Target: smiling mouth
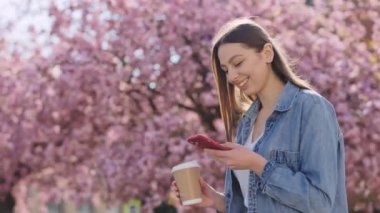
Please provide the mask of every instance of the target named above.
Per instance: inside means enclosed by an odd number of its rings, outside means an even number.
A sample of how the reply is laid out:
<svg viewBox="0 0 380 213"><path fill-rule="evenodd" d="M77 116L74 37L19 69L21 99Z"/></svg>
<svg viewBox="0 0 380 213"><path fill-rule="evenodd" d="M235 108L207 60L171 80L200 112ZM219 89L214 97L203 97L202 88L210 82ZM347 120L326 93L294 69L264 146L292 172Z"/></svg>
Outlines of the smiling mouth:
<svg viewBox="0 0 380 213"><path fill-rule="evenodd" d="M237 84L237 86L241 89L247 88L246 87L246 86L248 82L248 78L244 80Z"/></svg>

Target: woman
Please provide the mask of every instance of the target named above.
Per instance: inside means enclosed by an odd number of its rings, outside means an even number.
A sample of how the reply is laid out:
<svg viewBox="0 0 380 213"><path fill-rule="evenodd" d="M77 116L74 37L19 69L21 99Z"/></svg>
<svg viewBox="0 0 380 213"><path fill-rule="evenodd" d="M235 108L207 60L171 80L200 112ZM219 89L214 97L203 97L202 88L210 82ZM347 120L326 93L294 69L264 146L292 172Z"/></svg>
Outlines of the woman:
<svg viewBox="0 0 380 213"><path fill-rule="evenodd" d="M205 150L206 154L227 166L225 177L225 193L219 193L202 179L200 181L204 198L198 207L212 207L221 212L279 212L283 213L292 212L330 212L335 213L348 212L345 185L344 145L343 138L334 109L330 102L313 90L307 82L296 76L278 47L266 31L254 21L248 18L241 18L229 22L222 27L213 40L212 56L214 76L216 80L222 117L225 126L228 142L224 145L233 148L229 151ZM171 186L179 198L178 190L174 181Z"/></svg>

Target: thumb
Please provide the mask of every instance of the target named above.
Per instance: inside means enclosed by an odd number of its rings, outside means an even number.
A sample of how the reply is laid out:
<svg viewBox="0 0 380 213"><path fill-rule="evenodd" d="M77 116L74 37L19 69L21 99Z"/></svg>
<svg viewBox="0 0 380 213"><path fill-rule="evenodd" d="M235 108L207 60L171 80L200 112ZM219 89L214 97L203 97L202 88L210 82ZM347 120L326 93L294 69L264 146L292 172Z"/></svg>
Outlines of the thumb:
<svg viewBox="0 0 380 213"><path fill-rule="evenodd" d="M200 183L202 192L206 195L210 194L213 190L214 191L216 190L211 186L202 178L200 178Z"/></svg>
<svg viewBox="0 0 380 213"><path fill-rule="evenodd" d="M207 184L201 176L199 179L199 181L201 188L205 187Z"/></svg>
<svg viewBox="0 0 380 213"><path fill-rule="evenodd" d="M200 182L201 190L203 193L204 194L208 194L208 185L209 187L208 183L206 183L204 179L200 177L199 182Z"/></svg>

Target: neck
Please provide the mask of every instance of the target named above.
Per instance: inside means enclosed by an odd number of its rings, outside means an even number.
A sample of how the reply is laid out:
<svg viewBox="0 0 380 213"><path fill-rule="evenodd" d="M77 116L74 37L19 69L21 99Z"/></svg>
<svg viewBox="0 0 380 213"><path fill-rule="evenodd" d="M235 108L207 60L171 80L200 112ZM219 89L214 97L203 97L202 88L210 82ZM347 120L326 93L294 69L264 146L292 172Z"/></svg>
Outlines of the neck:
<svg viewBox="0 0 380 213"><path fill-rule="evenodd" d="M275 76L273 72L271 73L273 73L268 80L263 89L259 92L258 96L260 100L262 107L261 111L262 110L265 112L272 112L274 109L282 92L285 85L277 76Z"/></svg>

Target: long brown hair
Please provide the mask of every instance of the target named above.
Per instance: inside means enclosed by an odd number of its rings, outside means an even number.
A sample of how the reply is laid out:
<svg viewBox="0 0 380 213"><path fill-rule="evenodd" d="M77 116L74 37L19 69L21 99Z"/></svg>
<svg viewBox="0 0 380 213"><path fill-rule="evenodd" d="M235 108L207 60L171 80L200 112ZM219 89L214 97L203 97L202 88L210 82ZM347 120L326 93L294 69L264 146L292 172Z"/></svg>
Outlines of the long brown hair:
<svg viewBox="0 0 380 213"><path fill-rule="evenodd" d="M271 43L273 47L274 57L271 65L276 76L285 83L289 81L294 84L303 89L312 89L309 83L295 74L288 61L285 54L281 50L275 43L265 29L258 24L251 18L239 18L228 22L220 28L220 29L213 38L212 47L212 68L217 87L219 98L219 102L221 114L225 127L227 141L233 141L235 134L237 124L240 117L248 108L254 100L246 95L227 81L226 74L222 71L218 55L218 49L222 44L231 43L240 43L259 52L261 52L266 43Z"/></svg>

